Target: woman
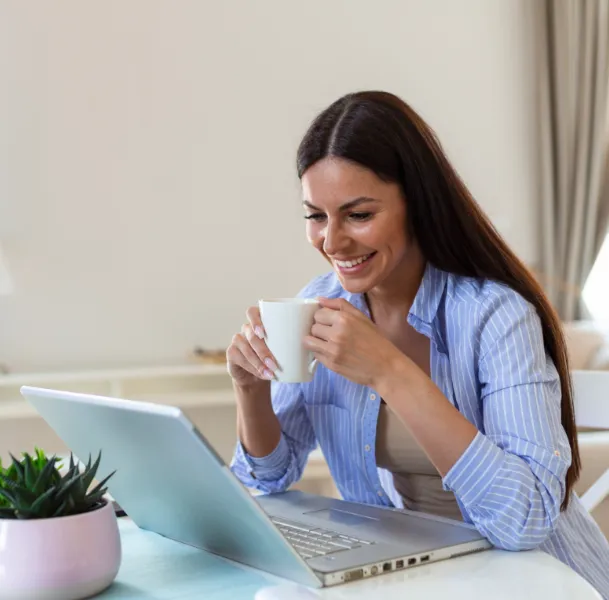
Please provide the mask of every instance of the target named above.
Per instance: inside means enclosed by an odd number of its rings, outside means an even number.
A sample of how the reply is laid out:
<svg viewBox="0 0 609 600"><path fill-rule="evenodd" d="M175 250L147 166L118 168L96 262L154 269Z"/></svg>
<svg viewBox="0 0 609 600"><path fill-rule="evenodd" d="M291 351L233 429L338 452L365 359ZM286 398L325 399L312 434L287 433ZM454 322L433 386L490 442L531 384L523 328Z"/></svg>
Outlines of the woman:
<svg viewBox="0 0 609 600"><path fill-rule="evenodd" d="M570 565L609 599L609 545L572 490L580 467L566 349L559 321L536 281L496 232L446 158L432 131L406 103L386 92L362 92L340 98L314 120L298 149L297 164L302 186L308 240L332 264L332 272L311 282L300 292L303 297L320 297L321 306L306 345L321 363L312 382L304 384L271 383L277 366L267 347L257 308L247 310L248 322L234 338L226 354L237 397L239 441L232 469L245 484L268 493L283 491L300 478L310 451L320 445L339 491L346 500L422 511L469 521L497 547L510 550L540 548Z"/></svg>

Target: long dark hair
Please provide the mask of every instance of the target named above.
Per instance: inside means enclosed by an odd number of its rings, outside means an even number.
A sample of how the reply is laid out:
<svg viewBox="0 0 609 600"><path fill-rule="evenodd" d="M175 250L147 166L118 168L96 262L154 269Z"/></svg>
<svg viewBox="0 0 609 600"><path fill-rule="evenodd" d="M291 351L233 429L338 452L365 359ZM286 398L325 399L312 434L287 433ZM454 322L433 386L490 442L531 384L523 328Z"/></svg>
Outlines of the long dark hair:
<svg viewBox="0 0 609 600"><path fill-rule="evenodd" d="M565 342L560 321L538 282L501 237L477 203L445 155L433 131L411 107L399 98L386 92L366 91L347 95L334 102L313 121L299 147L297 155L297 166L299 178L316 162L328 156L340 157L368 168L383 180L398 183L408 203L407 226L410 235L416 239L425 259L440 270L468 277L491 279L505 284L517 292L534 306L541 321L545 348L558 371L562 390L561 421L568 437L572 453L572 461L566 476L566 492L561 508L568 506L572 488L578 477L581 468L574 415L572 385Z"/></svg>

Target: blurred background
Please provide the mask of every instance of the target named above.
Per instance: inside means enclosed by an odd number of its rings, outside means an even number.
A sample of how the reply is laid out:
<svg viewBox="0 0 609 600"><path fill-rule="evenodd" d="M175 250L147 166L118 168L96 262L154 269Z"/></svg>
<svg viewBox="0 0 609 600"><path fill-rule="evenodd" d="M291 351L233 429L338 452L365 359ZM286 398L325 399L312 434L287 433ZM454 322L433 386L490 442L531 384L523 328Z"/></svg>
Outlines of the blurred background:
<svg viewBox="0 0 609 600"><path fill-rule="evenodd" d="M19 385L32 384L182 405L228 460L234 443L234 405L222 353L243 321L245 309L263 296L293 295L312 277L328 269L305 240L295 162L295 149L311 119L337 97L354 90L383 89L402 96L430 123L477 200L520 257L538 275L564 321L574 369L609 369L609 242L604 244L609 210L607 155L608 12L606 0L389 0L229 1L167 0L42 1L0 0L0 457L39 445L53 452L66 448L20 398ZM315 454L302 484L328 490L323 458Z"/></svg>

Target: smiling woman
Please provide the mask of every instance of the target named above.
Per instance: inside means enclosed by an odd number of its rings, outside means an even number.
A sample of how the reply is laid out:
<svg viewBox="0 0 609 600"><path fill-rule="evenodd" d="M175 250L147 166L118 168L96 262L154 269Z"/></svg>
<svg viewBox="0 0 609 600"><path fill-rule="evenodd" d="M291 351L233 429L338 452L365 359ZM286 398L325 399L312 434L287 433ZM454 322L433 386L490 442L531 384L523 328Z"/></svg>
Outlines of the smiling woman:
<svg viewBox="0 0 609 600"><path fill-rule="evenodd" d="M300 478L310 452L320 445L339 491L346 500L408 509L466 520L498 547L511 550L541 548L579 572L609 599L609 545L572 490L580 469L567 354L560 323L538 283L497 233L447 159L429 126L402 100L385 92L360 92L338 99L314 120L299 146L297 158L309 242L331 263L332 271L306 285L299 295L319 298L320 307L304 343L320 363L312 382L297 384L270 383L277 366L266 346L259 312L249 308L247 321L226 354L237 397L239 438L232 469L245 484L268 493L283 491Z"/></svg>

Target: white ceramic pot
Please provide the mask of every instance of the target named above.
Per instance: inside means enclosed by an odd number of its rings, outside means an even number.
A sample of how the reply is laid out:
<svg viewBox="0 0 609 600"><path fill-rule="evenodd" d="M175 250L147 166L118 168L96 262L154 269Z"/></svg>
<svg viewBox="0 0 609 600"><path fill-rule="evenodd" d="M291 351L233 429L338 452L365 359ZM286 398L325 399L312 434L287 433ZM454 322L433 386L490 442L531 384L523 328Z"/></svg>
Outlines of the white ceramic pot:
<svg viewBox="0 0 609 600"><path fill-rule="evenodd" d="M0 519L0 600L79 600L100 592L109 586L117 575L121 560L121 544L117 521L112 504L107 502L103 507L90 512L72 516L48 519L22 520Z"/></svg>

